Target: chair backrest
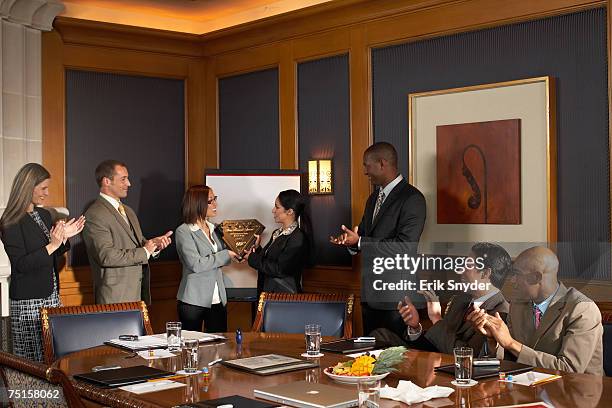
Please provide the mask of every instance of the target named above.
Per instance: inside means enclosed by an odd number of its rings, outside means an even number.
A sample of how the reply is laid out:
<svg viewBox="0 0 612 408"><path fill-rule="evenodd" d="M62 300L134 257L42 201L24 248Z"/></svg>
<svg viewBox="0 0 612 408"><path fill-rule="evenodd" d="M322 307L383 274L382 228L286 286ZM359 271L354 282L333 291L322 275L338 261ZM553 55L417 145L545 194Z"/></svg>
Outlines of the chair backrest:
<svg viewBox="0 0 612 408"><path fill-rule="evenodd" d="M98 346L109 340L124 334L133 334L138 335L153 334L145 302L130 302L117 304L72 306L49 308L41 308L41 314L45 362L50 364L58 358L70 353L92 347Z"/></svg>
<svg viewBox="0 0 612 408"><path fill-rule="evenodd" d="M0 406L13 406L18 407L23 406L23 401L30 401L34 406L55 407L84 408L85 406L65 373L57 368L53 368L41 363L35 362L4 352L0 352L0 381L2 381L2 391L0 395Z"/></svg>
<svg viewBox="0 0 612 408"><path fill-rule="evenodd" d="M602 315L602 323L604 331L603 336L603 343L604 365L604 371L606 376L612 376L612 312L603 312Z"/></svg>
<svg viewBox="0 0 612 408"><path fill-rule="evenodd" d="M305 324L316 323L321 325L322 336L352 337L352 316L354 299L353 295L303 293L298 294L262 292L260 296L256 318L252 330L256 332L303 333Z"/></svg>

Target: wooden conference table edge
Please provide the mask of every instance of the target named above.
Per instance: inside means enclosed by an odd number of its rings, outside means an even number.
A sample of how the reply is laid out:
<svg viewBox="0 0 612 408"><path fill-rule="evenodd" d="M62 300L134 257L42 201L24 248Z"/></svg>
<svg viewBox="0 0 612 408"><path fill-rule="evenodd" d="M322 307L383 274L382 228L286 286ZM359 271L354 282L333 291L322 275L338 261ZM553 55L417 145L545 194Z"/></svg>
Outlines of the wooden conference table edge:
<svg viewBox="0 0 612 408"><path fill-rule="evenodd" d="M318 360L319 368L265 376L260 376L236 370L217 364L211 368L208 378L201 374L176 380L188 384L184 387L139 395L116 389L99 392L100 388L77 381L77 387L80 394L87 399L103 403L102 396L141 402L154 407L171 407L187 403L237 394L254 399L252 389L303 380L356 388L335 383L323 373L323 369L340 361L347 361L349 357L332 353L327 353ZM495 379L480 380L478 384L470 388L458 388L446 399L435 399L428 402L410 405L410 407L458 406L496 406L543 401L547 401L555 406L605 407L612 401L612 377L604 377L585 374L574 374L538 369L540 371L562 374L563 379L533 387L501 383ZM273 353L281 354L299 358L304 349L304 336L299 334L244 333L242 345L236 345L233 333L226 333L227 341L203 344L199 349L200 367L217 358L230 359ZM92 367L99 365L118 365L124 367L138 365L147 365L172 371L182 368L180 355L169 359L145 360L128 352L109 346L100 346L66 355L53 364L71 376L91 371ZM382 383L395 387L400 379L411 381L422 387L434 385L453 387L450 382L453 378L447 375L433 373L433 367L454 362L451 355L415 350L409 350L405 361L398 372L388 376ZM381 399L381 408L407 406L403 403Z"/></svg>

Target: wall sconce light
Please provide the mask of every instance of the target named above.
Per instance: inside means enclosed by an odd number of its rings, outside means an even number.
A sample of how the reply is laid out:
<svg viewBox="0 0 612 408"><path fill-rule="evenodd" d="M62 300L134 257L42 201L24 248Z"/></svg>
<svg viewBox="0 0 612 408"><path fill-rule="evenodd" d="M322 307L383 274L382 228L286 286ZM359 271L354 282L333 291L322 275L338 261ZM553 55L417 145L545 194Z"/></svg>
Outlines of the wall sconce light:
<svg viewBox="0 0 612 408"><path fill-rule="evenodd" d="M325 160L308 160L308 186L309 194L333 194L332 175L332 159L327 159Z"/></svg>

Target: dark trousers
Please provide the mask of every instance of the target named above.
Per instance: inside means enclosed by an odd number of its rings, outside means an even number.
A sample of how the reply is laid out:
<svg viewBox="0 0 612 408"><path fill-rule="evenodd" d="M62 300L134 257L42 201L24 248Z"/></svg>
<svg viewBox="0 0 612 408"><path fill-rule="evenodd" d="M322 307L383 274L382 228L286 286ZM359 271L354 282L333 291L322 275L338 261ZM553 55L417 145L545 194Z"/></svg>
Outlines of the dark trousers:
<svg viewBox="0 0 612 408"><path fill-rule="evenodd" d="M397 310L389 310L373 309L366 303L361 303L363 330L363 334L367 336L376 329L381 328L386 328L401 337L406 328L401 316Z"/></svg>
<svg viewBox="0 0 612 408"><path fill-rule="evenodd" d="M196 331L202 331L202 326L204 322L205 332L210 333L227 332L227 309L222 303L214 304L209 308L193 305L178 301L177 307L179 319L182 324L182 329Z"/></svg>

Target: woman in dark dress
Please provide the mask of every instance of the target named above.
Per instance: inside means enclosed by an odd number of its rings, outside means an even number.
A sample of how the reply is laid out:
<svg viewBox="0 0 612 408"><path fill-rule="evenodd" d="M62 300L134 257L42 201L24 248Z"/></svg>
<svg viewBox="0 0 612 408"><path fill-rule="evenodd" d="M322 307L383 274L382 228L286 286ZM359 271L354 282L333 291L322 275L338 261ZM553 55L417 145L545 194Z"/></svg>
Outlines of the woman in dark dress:
<svg viewBox="0 0 612 408"><path fill-rule="evenodd" d="M261 291L287 293L298 293L302 291L302 272L304 267L310 263L311 255L313 250L311 222L305 210L305 199L297 190L286 190L279 193L272 211L275 221L282 226L274 231L270 240L262 249L260 245L260 237L258 237L253 249L246 255L249 265L258 271L258 297Z"/></svg>
<svg viewBox="0 0 612 408"><path fill-rule="evenodd" d="M11 264L11 277L9 289L11 326L12 330L14 354L36 361L42 361L43 357L40 307L60 307L59 290L59 259L70 247L68 239L82 231L85 221L84 217L67 221L59 221L52 226L51 215L47 210L37 207L43 205L48 195L50 174L43 166L30 162L21 168L14 179L6 208L0 220L0 235Z"/></svg>

